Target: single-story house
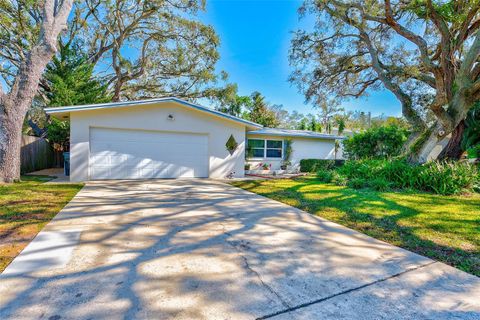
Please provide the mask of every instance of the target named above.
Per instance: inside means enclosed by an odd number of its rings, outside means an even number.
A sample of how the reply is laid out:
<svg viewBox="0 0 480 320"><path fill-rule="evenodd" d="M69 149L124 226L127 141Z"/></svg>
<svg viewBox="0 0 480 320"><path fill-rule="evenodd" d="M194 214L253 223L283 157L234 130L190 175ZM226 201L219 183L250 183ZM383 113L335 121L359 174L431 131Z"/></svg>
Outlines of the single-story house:
<svg viewBox="0 0 480 320"><path fill-rule="evenodd" d="M47 113L59 119L70 121L70 181L81 181L107 179L134 179L200 177L220 178L231 177L243 177L245 173L245 164L249 162L252 171L261 164L267 163L271 170L278 170L284 158L287 141L291 143L290 168L296 168L302 158L335 159L335 141L343 137L305 131L264 128L258 124L176 98L160 98L147 100L51 108L46 109ZM251 156L247 161L245 154ZM341 154L337 154L337 158L341 158Z"/></svg>

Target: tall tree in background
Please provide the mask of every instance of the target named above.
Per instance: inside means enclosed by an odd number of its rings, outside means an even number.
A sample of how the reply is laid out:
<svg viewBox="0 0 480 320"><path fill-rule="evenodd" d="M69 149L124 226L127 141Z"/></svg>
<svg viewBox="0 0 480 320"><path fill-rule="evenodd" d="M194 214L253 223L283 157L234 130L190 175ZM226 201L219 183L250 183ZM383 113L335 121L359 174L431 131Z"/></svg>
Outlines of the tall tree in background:
<svg viewBox="0 0 480 320"><path fill-rule="evenodd" d="M70 37L84 41L89 47L90 61L107 74L106 78L112 88L114 101L125 99L138 99L154 97L173 96L189 99L203 97L213 93L212 83L218 80L218 76L215 72L215 64L219 58L218 50L219 40L212 27L204 24L195 18L198 12L205 9L205 0L174 0L170 1L156 0L113 0L109 1L99 0L87 0L76 3L75 15L70 24Z"/></svg>
<svg viewBox="0 0 480 320"><path fill-rule="evenodd" d="M322 128L328 133L332 133L331 132L333 117L337 115L344 110L343 108L339 107L338 103L332 100L320 100L322 101L317 101L317 105L316 106L319 111L319 115Z"/></svg>
<svg viewBox="0 0 480 320"><path fill-rule="evenodd" d="M301 10L302 14L312 13L317 19L314 32L298 31L293 41L290 58L295 70L291 78L309 100L320 101L333 95L338 99L356 98L366 95L368 91L384 88L392 92L401 103L403 116L412 124L413 132L408 143L414 160L423 161L439 157L458 157L464 119L468 111L480 97L480 26L479 19L480 1L443 1L423 0L390 2L378 0L358 1L329 0L311 1L307 0ZM440 149L445 139L450 141L440 154L434 150ZM434 116L433 124L427 122L427 113Z"/></svg>
<svg viewBox="0 0 480 320"><path fill-rule="evenodd" d="M317 123L316 118L313 114L310 119L310 121L309 125L308 130L313 131L315 132L320 130L321 132L321 126Z"/></svg>
<svg viewBox="0 0 480 320"><path fill-rule="evenodd" d="M206 97L214 97L224 88L218 85L226 80L226 73L215 71L215 65L219 58L218 50L219 40L212 27L204 24L197 17L199 12L205 9L205 0L174 0L170 1L156 0L87 0L75 1L70 19L68 21L68 32L61 38L66 43L82 42L82 48L88 55L89 60L95 67L95 73L101 76L109 86L113 100L126 100L170 96L175 96L191 100ZM13 1L19 4L17 8L8 11L15 26L7 25L1 30L2 58L7 64L0 64L0 76L11 82L12 74L11 65L18 65L19 60L25 53L25 45L35 40L38 32L38 10L29 10L28 6L38 7L34 0Z"/></svg>
<svg viewBox="0 0 480 320"><path fill-rule="evenodd" d="M58 46L59 50L58 55L54 56L51 62L47 65L42 86L42 90L47 100L46 105L50 107L103 103L111 101L111 97L107 91L107 85L98 80L94 74L94 65L88 62L88 58L76 44L68 42L64 44L60 41ZM54 118L50 118L46 126L47 132L47 139L57 150L64 151L69 150L69 121L62 121Z"/></svg>
<svg viewBox="0 0 480 320"><path fill-rule="evenodd" d="M88 58L77 45L68 43L64 44L60 42L58 55L54 56L51 62L47 65L44 77L43 90L47 99L47 107L79 105L110 102L111 98L107 92L107 85L95 77L94 72L94 63L88 62Z"/></svg>
<svg viewBox="0 0 480 320"><path fill-rule="evenodd" d="M252 102L249 96L240 96L238 93L238 84L228 84L223 88L217 89L215 93L210 98L216 107L215 107L218 111L238 117L241 117L244 112L251 106Z"/></svg>
<svg viewBox="0 0 480 320"><path fill-rule="evenodd" d="M20 154L22 127L25 116L30 107L39 87L39 83L45 68L57 50L57 37L66 27L66 22L71 10L73 0L56 1L52 0L37 1L1 1L0 6L0 73L7 87L0 81L0 182L12 182L20 178Z"/></svg>
<svg viewBox="0 0 480 320"><path fill-rule="evenodd" d="M274 111L271 110L266 102L264 97L258 92L254 92L251 96L252 103L247 114L246 118L251 121L255 122L264 126L272 128L279 126L279 122Z"/></svg>

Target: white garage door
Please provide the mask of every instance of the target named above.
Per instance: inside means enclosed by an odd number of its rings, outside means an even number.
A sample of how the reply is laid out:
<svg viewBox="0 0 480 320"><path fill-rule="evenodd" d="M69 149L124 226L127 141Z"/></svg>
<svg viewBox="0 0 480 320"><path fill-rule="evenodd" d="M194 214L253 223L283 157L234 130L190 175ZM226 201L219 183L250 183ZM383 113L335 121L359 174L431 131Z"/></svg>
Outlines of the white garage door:
<svg viewBox="0 0 480 320"><path fill-rule="evenodd" d="M208 177L208 135L192 134L114 129L90 128L90 158L89 165L90 179L133 179L156 178L207 177Z"/></svg>

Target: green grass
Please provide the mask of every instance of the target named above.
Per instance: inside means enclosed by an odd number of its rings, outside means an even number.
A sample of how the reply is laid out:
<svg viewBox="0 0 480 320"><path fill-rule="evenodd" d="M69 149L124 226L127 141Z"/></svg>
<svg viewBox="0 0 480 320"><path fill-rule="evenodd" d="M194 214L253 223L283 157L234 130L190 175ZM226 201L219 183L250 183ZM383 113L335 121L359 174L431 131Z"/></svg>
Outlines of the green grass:
<svg viewBox="0 0 480 320"><path fill-rule="evenodd" d="M22 181L17 183L0 185L0 272L4 270L7 266L36 235L73 197L82 187L82 184L44 184L52 178L45 176L23 176Z"/></svg>
<svg viewBox="0 0 480 320"><path fill-rule="evenodd" d="M312 177L292 180L288 179L245 181L232 182L233 185L287 204L359 231L373 237L456 267L472 274L480 276L480 195L443 196L416 192L379 192L367 189L356 190L331 184L322 183Z"/></svg>

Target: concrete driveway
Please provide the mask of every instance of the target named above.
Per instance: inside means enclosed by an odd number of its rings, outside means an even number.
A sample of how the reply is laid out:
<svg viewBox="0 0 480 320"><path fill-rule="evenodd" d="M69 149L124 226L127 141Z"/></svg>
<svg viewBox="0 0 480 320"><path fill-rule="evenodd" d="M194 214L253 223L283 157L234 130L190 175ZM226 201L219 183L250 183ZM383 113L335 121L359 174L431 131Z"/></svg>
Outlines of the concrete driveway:
<svg viewBox="0 0 480 320"><path fill-rule="evenodd" d="M328 221L316 218L299 210L222 183L206 180L164 180L100 182L87 185L11 264L0 277L0 319L323 319L480 319L480 279L445 265L376 240Z"/></svg>

